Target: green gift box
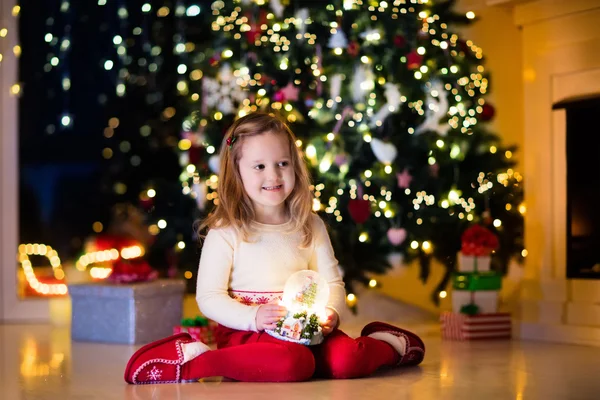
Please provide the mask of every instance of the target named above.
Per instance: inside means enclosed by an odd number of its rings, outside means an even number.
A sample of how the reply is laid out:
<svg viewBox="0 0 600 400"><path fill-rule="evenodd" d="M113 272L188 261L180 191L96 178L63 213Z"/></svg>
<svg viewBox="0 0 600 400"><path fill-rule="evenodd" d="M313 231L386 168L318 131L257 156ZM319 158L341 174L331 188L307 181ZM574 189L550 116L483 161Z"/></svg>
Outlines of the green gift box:
<svg viewBox="0 0 600 400"><path fill-rule="evenodd" d="M474 273L455 273L453 276L453 288L457 290L479 291L486 290L501 290L502 278L497 272L482 272L478 273Z"/></svg>

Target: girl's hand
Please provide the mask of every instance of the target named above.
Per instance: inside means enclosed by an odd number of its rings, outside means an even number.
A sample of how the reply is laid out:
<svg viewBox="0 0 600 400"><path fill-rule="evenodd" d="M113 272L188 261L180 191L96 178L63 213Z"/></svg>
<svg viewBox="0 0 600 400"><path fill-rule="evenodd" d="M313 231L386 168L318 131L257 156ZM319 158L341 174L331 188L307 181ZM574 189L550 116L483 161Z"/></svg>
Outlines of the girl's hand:
<svg viewBox="0 0 600 400"><path fill-rule="evenodd" d="M258 331L262 331L266 329L270 329L271 330L276 328L276 323L283 317L287 315L287 310L285 307L275 303L270 303L261 305L258 310L256 316L256 326Z"/></svg>
<svg viewBox="0 0 600 400"><path fill-rule="evenodd" d="M326 308L325 311L326 319L324 323L322 325L322 332L324 336L326 336L332 332L338 325L339 321L339 316L336 311L330 308Z"/></svg>

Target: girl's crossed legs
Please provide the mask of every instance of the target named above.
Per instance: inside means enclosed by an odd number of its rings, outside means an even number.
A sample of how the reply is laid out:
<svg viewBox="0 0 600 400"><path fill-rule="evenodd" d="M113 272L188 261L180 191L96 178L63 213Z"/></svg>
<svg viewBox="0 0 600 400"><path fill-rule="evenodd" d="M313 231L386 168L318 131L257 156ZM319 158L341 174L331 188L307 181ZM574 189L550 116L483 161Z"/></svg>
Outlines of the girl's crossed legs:
<svg viewBox="0 0 600 400"><path fill-rule="evenodd" d="M416 363L421 361L424 348L419 338L412 334L419 344L415 347L410 347L402 338L400 342L366 336L372 331L381 332L384 328L378 325L370 329L368 324L363 331L363 335L355 340L340 330L336 330L326 337L321 345L309 347L276 339L263 332L238 331L221 326L217 328L217 350L211 350L201 343L195 342L186 334L173 336L143 347L133 355L125 371L125 380L130 383L157 383L191 381L214 376L221 376L240 381L253 382L282 382L305 381L312 377L345 379L363 377L371 374L379 368L401 364L410 349L411 354L417 353L421 356ZM396 333L405 331L389 326L399 332L388 331L390 337L396 338ZM200 353L192 359L190 352Z"/></svg>

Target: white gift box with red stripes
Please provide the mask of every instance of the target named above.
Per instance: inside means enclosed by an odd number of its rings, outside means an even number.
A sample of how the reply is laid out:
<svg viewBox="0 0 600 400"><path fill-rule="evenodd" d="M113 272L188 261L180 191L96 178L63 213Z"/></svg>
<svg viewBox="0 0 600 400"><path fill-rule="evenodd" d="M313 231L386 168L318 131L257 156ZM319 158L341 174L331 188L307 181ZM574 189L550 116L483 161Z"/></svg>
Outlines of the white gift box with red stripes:
<svg viewBox="0 0 600 400"><path fill-rule="evenodd" d="M451 312L443 312L440 317L441 324L442 338L456 340L500 339L510 338L512 329L511 316L509 313L485 313L473 315L469 315Z"/></svg>

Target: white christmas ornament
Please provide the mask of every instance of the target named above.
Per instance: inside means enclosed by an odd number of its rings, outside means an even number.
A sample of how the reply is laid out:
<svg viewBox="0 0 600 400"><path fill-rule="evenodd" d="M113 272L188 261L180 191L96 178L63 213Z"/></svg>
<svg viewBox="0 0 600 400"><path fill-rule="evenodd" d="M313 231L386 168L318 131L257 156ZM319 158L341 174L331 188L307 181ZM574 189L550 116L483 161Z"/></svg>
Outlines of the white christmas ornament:
<svg viewBox="0 0 600 400"><path fill-rule="evenodd" d="M225 63L221 68L216 79L204 77L203 82L203 95L206 106L211 107L216 107L216 109L226 115L234 113L236 109L235 105L240 103L247 97L246 93L238 83L229 64Z"/></svg>
<svg viewBox="0 0 600 400"><path fill-rule="evenodd" d="M199 210L204 211L205 208L207 191L206 184L203 182L197 182L199 183L194 183L192 186L192 190L195 195L196 204L197 204Z"/></svg>
<svg viewBox="0 0 600 400"><path fill-rule="evenodd" d="M281 2L280 0L270 0L269 3L271 7L271 8L277 17L280 18L283 16L284 7Z"/></svg>
<svg viewBox="0 0 600 400"><path fill-rule="evenodd" d="M341 91L342 79L342 74L334 74L330 79L330 98L333 100L340 95Z"/></svg>
<svg viewBox="0 0 600 400"><path fill-rule="evenodd" d="M387 117L390 113L398 111L401 103L401 94L397 84L387 82L384 86L384 95L387 101L380 109L371 119L369 126L372 128L376 126L378 121L383 122Z"/></svg>
<svg viewBox="0 0 600 400"><path fill-rule="evenodd" d="M447 116L449 108L448 97L447 92L440 81L435 80L431 82L431 89L426 103L427 109L425 112L425 119L423 123L415 129L415 134L419 134L428 131L433 131L442 136L446 136L451 126L444 120L440 122L441 119Z"/></svg>
<svg viewBox="0 0 600 400"><path fill-rule="evenodd" d="M303 8L299 10L298 10L296 14L295 15L295 19L294 23L297 29L301 36L301 41L304 37L305 32L306 34L306 25L305 21L309 18L309 11L307 8Z"/></svg>
<svg viewBox="0 0 600 400"><path fill-rule="evenodd" d="M220 156L218 155L214 155L210 157L208 161L208 165L211 171L212 171L216 174L220 173L219 172L220 166Z"/></svg>
<svg viewBox="0 0 600 400"><path fill-rule="evenodd" d="M371 147L374 154L379 161L385 164L391 164L397 155L397 150L395 146L390 143L386 143L379 139L373 138L371 141Z"/></svg>
<svg viewBox="0 0 600 400"><path fill-rule="evenodd" d="M359 103L364 101L366 94L371 92L374 87L374 80L375 76L370 68L363 64L358 64L360 65L355 66L353 78L352 83L352 95L354 103Z"/></svg>
<svg viewBox="0 0 600 400"><path fill-rule="evenodd" d="M346 37L346 36L342 30L338 29L329 39L328 43L328 47L331 48L347 48L348 46L348 41Z"/></svg>
<svg viewBox="0 0 600 400"><path fill-rule="evenodd" d="M378 41L381 40L381 34L379 30L377 29L370 29L361 33L359 36L365 40L365 44L374 43L380 42Z"/></svg>

